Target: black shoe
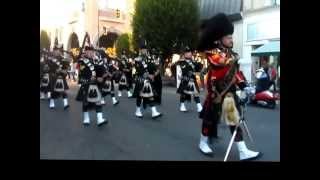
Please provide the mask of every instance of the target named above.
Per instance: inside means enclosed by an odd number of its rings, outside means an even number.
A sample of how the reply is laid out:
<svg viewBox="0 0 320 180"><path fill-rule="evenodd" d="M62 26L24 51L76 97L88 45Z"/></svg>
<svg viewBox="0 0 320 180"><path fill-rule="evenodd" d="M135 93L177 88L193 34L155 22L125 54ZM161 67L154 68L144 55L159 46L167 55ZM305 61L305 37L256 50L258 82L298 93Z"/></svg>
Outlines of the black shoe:
<svg viewBox="0 0 320 180"><path fill-rule="evenodd" d="M113 105L115 106L119 104L119 101L118 101L114 104Z"/></svg>
<svg viewBox="0 0 320 180"><path fill-rule="evenodd" d="M68 109L70 106L68 105L66 106L64 106L64 110Z"/></svg>
<svg viewBox="0 0 320 180"><path fill-rule="evenodd" d="M162 116L162 113L161 113L158 115L151 118L153 119L157 119L157 118Z"/></svg>
<svg viewBox="0 0 320 180"><path fill-rule="evenodd" d="M200 149L198 150L204 155L212 158L214 155L213 151L212 153L205 153Z"/></svg>
<svg viewBox="0 0 320 180"><path fill-rule="evenodd" d="M89 123L81 123L85 126L89 126L91 124Z"/></svg>
<svg viewBox="0 0 320 180"><path fill-rule="evenodd" d="M101 126L108 123L108 120L105 120L105 121L97 125L100 126Z"/></svg>
<svg viewBox="0 0 320 180"><path fill-rule="evenodd" d="M261 157L262 157L263 153L259 152L259 154L257 156L246 159L240 160L241 161L249 161L257 159Z"/></svg>

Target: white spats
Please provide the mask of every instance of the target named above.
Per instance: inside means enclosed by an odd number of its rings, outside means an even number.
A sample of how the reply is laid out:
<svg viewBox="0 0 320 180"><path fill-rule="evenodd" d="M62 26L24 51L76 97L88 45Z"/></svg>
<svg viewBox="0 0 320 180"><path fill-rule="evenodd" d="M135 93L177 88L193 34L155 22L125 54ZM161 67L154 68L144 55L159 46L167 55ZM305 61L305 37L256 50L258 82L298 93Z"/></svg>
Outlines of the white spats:
<svg viewBox="0 0 320 180"><path fill-rule="evenodd" d="M136 107L136 110L135 115L140 118L143 117L141 110L141 108L140 107Z"/></svg>
<svg viewBox="0 0 320 180"><path fill-rule="evenodd" d="M259 156L259 152L255 152L250 150L246 147L246 145L244 141L239 141L241 142L236 142L238 149L241 162L243 160L251 160L257 158Z"/></svg>
<svg viewBox="0 0 320 180"><path fill-rule="evenodd" d="M122 92L120 91L118 91L118 96L121 97L122 96Z"/></svg>
<svg viewBox="0 0 320 180"><path fill-rule="evenodd" d="M51 97L51 92L48 92L47 94L47 98L50 99Z"/></svg>
<svg viewBox="0 0 320 180"><path fill-rule="evenodd" d="M101 105L105 105L105 100L103 96L101 99Z"/></svg>
<svg viewBox="0 0 320 180"><path fill-rule="evenodd" d="M129 91L127 92L128 98L131 98L132 97L132 93Z"/></svg>
<svg viewBox="0 0 320 180"><path fill-rule="evenodd" d="M42 91L40 94L40 98L41 100L45 99L45 95Z"/></svg>
<svg viewBox="0 0 320 180"><path fill-rule="evenodd" d="M69 107L68 100L69 99L65 98L63 100L64 107L65 109Z"/></svg>
<svg viewBox="0 0 320 180"><path fill-rule="evenodd" d="M55 108L55 106L54 99L50 99L49 105L49 109L50 107L51 109Z"/></svg>
<svg viewBox="0 0 320 180"><path fill-rule="evenodd" d="M201 103L197 103L196 107L197 105L197 112L201 112L202 111L202 107Z"/></svg>
<svg viewBox="0 0 320 180"><path fill-rule="evenodd" d="M156 118L162 115L161 114L161 113L158 112L155 106L151 107L152 114L152 118Z"/></svg>
<svg viewBox="0 0 320 180"><path fill-rule="evenodd" d="M113 105L115 105L119 103L118 99L117 101L115 97L112 97L112 101Z"/></svg>
<svg viewBox="0 0 320 180"><path fill-rule="evenodd" d="M180 103L180 111L182 112L186 112L187 110L184 103Z"/></svg>
<svg viewBox="0 0 320 180"><path fill-rule="evenodd" d="M89 112L84 112L83 115L84 117L83 124L87 125L91 123L90 122Z"/></svg>
<svg viewBox="0 0 320 180"><path fill-rule="evenodd" d="M200 151L206 155L212 155L213 152L211 148L209 147L208 142L208 137L206 136L204 136L201 134L199 146Z"/></svg>
<svg viewBox="0 0 320 180"><path fill-rule="evenodd" d="M97 125L99 126L107 122L103 117L103 116L102 112L97 112Z"/></svg>

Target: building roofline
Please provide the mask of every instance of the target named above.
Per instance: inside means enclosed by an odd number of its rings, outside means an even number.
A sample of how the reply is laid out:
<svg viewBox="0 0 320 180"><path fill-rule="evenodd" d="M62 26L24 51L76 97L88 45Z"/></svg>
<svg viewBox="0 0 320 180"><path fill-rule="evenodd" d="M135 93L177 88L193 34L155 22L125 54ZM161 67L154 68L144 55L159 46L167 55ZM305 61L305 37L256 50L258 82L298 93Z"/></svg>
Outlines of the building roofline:
<svg viewBox="0 0 320 180"><path fill-rule="evenodd" d="M266 11L271 10L280 10L280 5L272 5L274 6L269 6L256 9L251 9L243 11L243 15L245 16L246 15L250 15L254 13Z"/></svg>

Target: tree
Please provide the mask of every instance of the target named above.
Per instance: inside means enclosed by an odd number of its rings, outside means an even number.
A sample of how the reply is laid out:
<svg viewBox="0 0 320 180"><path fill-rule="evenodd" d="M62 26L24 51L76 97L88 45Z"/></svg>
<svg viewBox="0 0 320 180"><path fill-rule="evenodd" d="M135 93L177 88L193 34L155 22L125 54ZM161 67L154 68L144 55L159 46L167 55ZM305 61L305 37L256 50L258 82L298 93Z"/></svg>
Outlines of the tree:
<svg viewBox="0 0 320 180"><path fill-rule="evenodd" d="M187 45L192 48L196 47L198 37L199 21L199 12L198 5L196 0L136 0L135 8L135 12L132 23L133 31L133 46L137 49L140 36L146 40L149 48L156 48L163 52L164 60L172 55L172 54L180 51L182 47Z"/></svg>
<svg viewBox="0 0 320 180"><path fill-rule="evenodd" d="M50 49L50 39L46 31L42 30L40 36L40 48L42 49L44 48L48 50Z"/></svg>
<svg viewBox="0 0 320 180"><path fill-rule="evenodd" d="M120 35L116 42L116 52L118 56L122 53L123 49L124 50L128 53L126 54L131 54L133 50L132 48L131 41L131 36L129 34L125 33L125 34Z"/></svg>

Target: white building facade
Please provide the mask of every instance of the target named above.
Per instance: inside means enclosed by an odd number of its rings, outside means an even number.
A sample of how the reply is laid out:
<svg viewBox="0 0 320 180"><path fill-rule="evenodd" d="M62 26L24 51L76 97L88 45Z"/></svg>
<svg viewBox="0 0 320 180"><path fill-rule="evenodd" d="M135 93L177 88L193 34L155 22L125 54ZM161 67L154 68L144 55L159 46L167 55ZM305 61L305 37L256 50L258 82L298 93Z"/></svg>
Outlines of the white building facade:
<svg viewBox="0 0 320 180"><path fill-rule="evenodd" d="M131 22L135 0L67 0L69 1L61 0L40 0L40 31L45 30L49 35L52 49L54 43L54 39L58 37L59 44L63 44L65 50L68 50L70 45L69 39L71 34L75 33L78 38L80 47L86 32L88 32L92 44L96 44L99 35L100 37L103 33L103 29L106 28L107 32L115 32L119 34L131 32Z"/></svg>
<svg viewBox="0 0 320 180"><path fill-rule="evenodd" d="M233 20L234 28L234 35L233 33L234 45L233 50L238 53L241 59L240 62L240 67L249 82L255 81L253 75L255 71L259 66L260 57L252 56L252 53L255 49L264 45L271 41L280 41L280 0L199 0L200 15L201 19L208 19L220 12L227 14ZM272 64L274 64L275 68L279 70L278 57L269 56L271 57L267 57Z"/></svg>
<svg viewBox="0 0 320 180"><path fill-rule="evenodd" d="M252 52L256 49L272 41L280 41L280 1L246 0L244 2L243 18L242 23L243 23L242 36L242 53L241 66L240 66L249 81L255 81L253 75L255 71L260 65L260 61L261 57L252 56ZM278 58L279 57L272 56L268 57L264 57L269 59L269 63L273 66L278 69L279 65ZM259 2L259 4L255 4L255 2Z"/></svg>

